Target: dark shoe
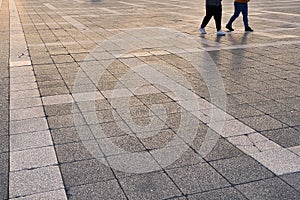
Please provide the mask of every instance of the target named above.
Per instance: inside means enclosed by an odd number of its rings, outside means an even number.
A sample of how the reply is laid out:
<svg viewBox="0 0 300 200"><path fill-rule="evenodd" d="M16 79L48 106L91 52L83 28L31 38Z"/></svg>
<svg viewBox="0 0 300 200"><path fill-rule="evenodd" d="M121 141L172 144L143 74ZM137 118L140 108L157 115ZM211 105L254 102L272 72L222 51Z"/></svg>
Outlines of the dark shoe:
<svg viewBox="0 0 300 200"><path fill-rule="evenodd" d="M245 31L249 32L253 32L254 31L251 27L247 27L246 29L245 27Z"/></svg>
<svg viewBox="0 0 300 200"><path fill-rule="evenodd" d="M233 27L227 24L226 27L229 31L234 31L234 29L232 28Z"/></svg>

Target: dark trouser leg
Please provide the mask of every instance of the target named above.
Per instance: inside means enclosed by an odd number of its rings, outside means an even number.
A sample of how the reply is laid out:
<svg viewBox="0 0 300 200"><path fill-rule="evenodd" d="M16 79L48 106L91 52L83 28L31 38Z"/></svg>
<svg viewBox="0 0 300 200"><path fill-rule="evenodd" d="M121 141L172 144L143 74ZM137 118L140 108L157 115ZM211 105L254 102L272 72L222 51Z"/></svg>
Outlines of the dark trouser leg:
<svg viewBox="0 0 300 200"><path fill-rule="evenodd" d="M248 4L245 4L242 10L243 20L245 28L249 27L248 22Z"/></svg>
<svg viewBox="0 0 300 200"><path fill-rule="evenodd" d="M227 24L227 25L232 26L232 24L239 15L242 9L243 5L242 3L234 2L234 9L235 7L234 15L232 16Z"/></svg>
<svg viewBox="0 0 300 200"><path fill-rule="evenodd" d="M209 22L212 16L213 16L214 6L206 6L206 15L203 20L201 26L201 28L205 28L206 26Z"/></svg>
<svg viewBox="0 0 300 200"><path fill-rule="evenodd" d="M217 31L221 30L221 26L222 12L222 6L220 5L221 6L217 6L215 9L214 15L215 23Z"/></svg>

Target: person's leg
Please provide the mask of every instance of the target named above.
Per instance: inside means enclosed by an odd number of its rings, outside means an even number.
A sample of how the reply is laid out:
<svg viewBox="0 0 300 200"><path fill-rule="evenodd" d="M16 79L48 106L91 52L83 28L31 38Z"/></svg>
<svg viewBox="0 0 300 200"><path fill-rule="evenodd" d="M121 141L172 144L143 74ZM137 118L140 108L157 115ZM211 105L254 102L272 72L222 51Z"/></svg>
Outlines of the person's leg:
<svg viewBox="0 0 300 200"><path fill-rule="evenodd" d="M235 10L233 16L232 16L227 24L228 27L231 27L233 22L234 22L239 15L241 11L242 7L242 3L236 2L234 2L234 8Z"/></svg>
<svg viewBox="0 0 300 200"><path fill-rule="evenodd" d="M245 28L249 27L248 20L248 4L245 4L243 7L242 11L243 19L244 24Z"/></svg>
<svg viewBox="0 0 300 200"><path fill-rule="evenodd" d="M209 22L211 18L213 15L214 8L213 7L215 6L206 6L206 15L203 20L200 28L205 28Z"/></svg>
<svg viewBox="0 0 300 200"><path fill-rule="evenodd" d="M221 30L221 26L222 12L222 6L220 5L221 6L216 6L216 8L214 14L214 18L217 31Z"/></svg>
<svg viewBox="0 0 300 200"><path fill-rule="evenodd" d="M242 10L243 18L245 29L245 31L252 32L253 32L253 29L249 26L248 21L248 4L245 4L245 5Z"/></svg>

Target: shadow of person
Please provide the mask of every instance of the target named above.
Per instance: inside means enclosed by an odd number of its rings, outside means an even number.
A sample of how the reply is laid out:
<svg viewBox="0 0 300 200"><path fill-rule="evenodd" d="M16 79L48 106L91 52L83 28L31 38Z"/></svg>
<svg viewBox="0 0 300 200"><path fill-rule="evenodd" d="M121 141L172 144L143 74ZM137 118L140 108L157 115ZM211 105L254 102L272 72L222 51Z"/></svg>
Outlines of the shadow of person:
<svg viewBox="0 0 300 200"><path fill-rule="evenodd" d="M241 36L243 37L233 37L237 35L229 34L227 35L229 36L231 43L232 41L232 48L230 52L231 54L231 56L229 64L230 69L232 72L232 80L235 81L241 81L245 76L244 72L246 68L247 68L251 67L250 60L245 55L246 52L247 54L247 51L243 45L247 45L249 43L248 38L249 40L249 34L250 33L246 32Z"/></svg>

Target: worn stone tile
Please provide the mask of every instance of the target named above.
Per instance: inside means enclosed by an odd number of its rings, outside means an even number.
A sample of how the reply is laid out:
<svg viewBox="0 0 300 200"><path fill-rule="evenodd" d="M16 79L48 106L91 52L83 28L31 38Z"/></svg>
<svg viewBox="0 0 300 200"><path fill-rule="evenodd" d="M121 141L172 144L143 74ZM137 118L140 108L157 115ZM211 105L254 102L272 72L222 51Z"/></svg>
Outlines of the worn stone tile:
<svg viewBox="0 0 300 200"><path fill-rule="evenodd" d="M254 133L250 134L237 136L227 138L229 142L238 148L242 151L249 155L254 155L252 154L259 153L265 151L276 149L281 149L282 147L276 143L270 140L262 135L258 133Z"/></svg>
<svg viewBox="0 0 300 200"><path fill-rule="evenodd" d="M248 126L258 131L262 131L276 129L287 127L287 125L273 118L268 115L259 115L261 116L257 116L245 118L239 119Z"/></svg>
<svg viewBox="0 0 300 200"><path fill-rule="evenodd" d="M241 156L237 157L221 160L210 162L211 165L228 180L231 184L235 185L247 182L263 179L273 177L274 175L268 170L259 163L250 157L248 156Z"/></svg>
<svg viewBox="0 0 300 200"><path fill-rule="evenodd" d="M299 173L294 173L280 176L280 178L293 187L300 192L300 173L298 172Z"/></svg>
<svg viewBox="0 0 300 200"><path fill-rule="evenodd" d="M287 147L291 147L300 145L300 138L299 131L296 130L292 128L286 128L282 129L279 129L267 131L260 132L262 134L278 144L285 148Z"/></svg>
<svg viewBox="0 0 300 200"><path fill-rule="evenodd" d="M68 94L61 94L63 95L58 95L43 97L42 100L44 105L52 105L57 104L68 103L72 103L73 101L72 96Z"/></svg>
<svg viewBox="0 0 300 200"><path fill-rule="evenodd" d="M59 163L65 163L84 160L95 158L94 157L89 151L85 145L84 147L85 142L80 142L78 143L71 143L59 145L56 145L55 148L57 156Z"/></svg>
<svg viewBox="0 0 300 200"><path fill-rule="evenodd" d="M228 188L227 188L210 191L196 194L190 195L188 195L188 199L191 200L205 199L210 200L224 200L229 199L242 200L246 200L246 199L239 191L232 187Z"/></svg>
<svg viewBox="0 0 300 200"><path fill-rule="evenodd" d="M63 87L51 87L43 88L39 88L40 90L41 96L45 97L48 96L52 96L59 95L68 94L70 93L68 88L65 86L61 86Z"/></svg>
<svg viewBox="0 0 300 200"><path fill-rule="evenodd" d="M3 199L8 199L7 188L8 190L8 172L4 173L0 173L0 179L1 183L0 188L0 197Z"/></svg>
<svg viewBox="0 0 300 200"><path fill-rule="evenodd" d="M208 125L218 133L222 136L225 137L240 135L247 134L254 132L255 132L253 129L245 124L238 120L229 120L227 121L222 121L214 122L210 122Z"/></svg>
<svg viewBox="0 0 300 200"><path fill-rule="evenodd" d="M182 194L176 186L167 175L161 172L153 172L155 173L150 173L132 176L119 179L120 182L123 188L125 193L128 197L130 199L166 199L175 196L179 196Z"/></svg>
<svg viewBox="0 0 300 200"><path fill-rule="evenodd" d="M62 164L60 168L64 182L65 186L68 188L72 187L86 184L90 184L100 182L114 179L113 173L112 172L109 167L108 167L97 160L93 159L92 160L88 160L69 163Z"/></svg>
<svg viewBox="0 0 300 200"><path fill-rule="evenodd" d="M249 183L241 185L236 186L236 188L240 191L249 199L296 199L294 200L299 199L300 193L298 192L290 186L285 183L278 178L270 178L272 179L267 179Z"/></svg>
<svg viewBox="0 0 300 200"><path fill-rule="evenodd" d="M25 133L13 135L10 135L10 151L18 151L27 149L34 148L49 146L53 145L51 136L49 131L45 130L45 131L34 132L30 133Z"/></svg>
<svg viewBox="0 0 300 200"><path fill-rule="evenodd" d="M32 119L26 119L18 121L12 121L10 124L10 134L15 134L33 132L47 130L48 130L48 126L47 121L45 118L34 118Z"/></svg>
<svg viewBox="0 0 300 200"><path fill-rule="evenodd" d="M28 90L37 89L37 84L35 83L25 83L27 84L21 83L17 83L19 84L11 84L10 86L10 90L13 91L19 91Z"/></svg>
<svg viewBox="0 0 300 200"><path fill-rule="evenodd" d="M10 180L9 184L10 190L9 194L10 198L15 198L21 196L29 195L37 193L48 192L54 190L64 189L63 188L63 184L60 173L59 168L56 166L48 166L50 167L46 167L30 170L24 170L10 173Z"/></svg>
<svg viewBox="0 0 300 200"><path fill-rule="evenodd" d="M9 150L9 137L7 136L0 136L0 142L1 140L0 145L0 154L3 153L8 152Z"/></svg>
<svg viewBox="0 0 300 200"><path fill-rule="evenodd" d="M115 179L110 181L98 182L98 183L79 186L69 188L68 193L68 199L95 199L104 199L111 200L118 199L122 200L122 199L126 200L126 197L123 192L118 183Z"/></svg>
<svg viewBox="0 0 300 200"><path fill-rule="evenodd" d="M14 99L10 101L10 109L19 109L35 107L43 105L42 104L41 99L39 98L28 98L24 99Z"/></svg>
<svg viewBox="0 0 300 200"><path fill-rule="evenodd" d="M47 116L53 116L66 115L78 112L81 112L71 103L63 103L61 104L56 104L48 105L44 105L44 109Z"/></svg>
<svg viewBox="0 0 300 200"><path fill-rule="evenodd" d="M300 113L298 112L282 112L278 113L270 114L271 116L280 121L290 126L299 126L300 124Z"/></svg>
<svg viewBox="0 0 300 200"><path fill-rule="evenodd" d="M29 90L15 91L11 91L10 94L10 99L20 99L24 98L25 99L29 98L29 99L33 98L40 97L39 91L36 89L31 89L33 90Z"/></svg>
<svg viewBox="0 0 300 200"><path fill-rule="evenodd" d="M211 167L207 164L205 163L201 163L201 164L179 168L168 170L167 169L167 174L171 177L184 194L189 194L198 192L202 192L208 190L216 189L221 188L227 186L229 186L229 183L222 177Z"/></svg>
<svg viewBox="0 0 300 200"><path fill-rule="evenodd" d="M185 151L180 155L173 155L177 152L173 150L177 147L168 147L165 149L169 149L170 151L174 151L170 154L177 158L178 156L178 159L174 160L171 164L165 167L165 169L169 169L178 168L180 167L194 165L205 162L203 158L198 154L194 152L191 148L184 148ZM162 159L166 156L167 156L166 160L170 159L170 158L167 153L166 155L163 151L163 154Z"/></svg>
<svg viewBox="0 0 300 200"><path fill-rule="evenodd" d="M13 198L13 200L20 200L18 199L25 200L34 200L45 199L49 199L66 200L67 198L67 197L64 189L59 189L61 190L57 190L41 193L25 196L26 197Z"/></svg>
<svg viewBox="0 0 300 200"><path fill-rule="evenodd" d="M39 118L45 116L44 112L43 107L39 106L40 107L34 107L21 109L13 110L10 111L10 120L20 120L34 118Z"/></svg>
<svg viewBox="0 0 300 200"><path fill-rule="evenodd" d="M78 142L86 140L93 140L94 138L94 136L88 126L77 126L75 127L69 127L65 128L51 129L51 133L53 140L54 144L56 145L69 143Z"/></svg>
<svg viewBox="0 0 300 200"><path fill-rule="evenodd" d="M56 154L55 153L54 149L51 145L50 147L46 147L31 149L20 151L11 152L10 155L10 170L13 171L17 171L21 170L38 168L57 164Z"/></svg>
<svg viewBox="0 0 300 200"><path fill-rule="evenodd" d="M280 175L288 173L298 172L300 169L300 157L297 155L288 150L281 148L283 149L275 149L258 153L250 155L252 156L252 157L270 170L277 175Z"/></svg>
<svg viewBox="0 0 300 200"><path fill-rule="evenodd" d="M245 154L230 143L223 139L219 139L216 144L211 151L211 152L207 154L204 158L208 161L219 160L219 159L230 158L244 155Z"/></svg>

